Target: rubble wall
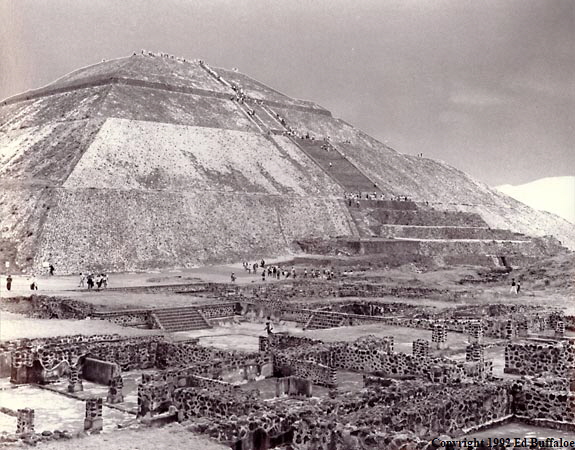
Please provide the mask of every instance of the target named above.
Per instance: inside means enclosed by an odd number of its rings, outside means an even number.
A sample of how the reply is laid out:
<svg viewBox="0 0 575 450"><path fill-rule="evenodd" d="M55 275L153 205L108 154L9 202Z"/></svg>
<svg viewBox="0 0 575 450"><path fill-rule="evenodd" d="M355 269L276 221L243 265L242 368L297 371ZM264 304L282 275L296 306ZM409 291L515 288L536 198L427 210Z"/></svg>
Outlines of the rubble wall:
<svg viewBox="0 0 575 450"><path fill-rule="evenodd" d="M514 374L538 376L544 373L550 373L562 377L567 377L571 376L575 370L575 342L570 340L552 341L543 341L529 340L531 341L512 342L508 343L505 349L505 372Z"/></svg>
<svg viewBox="0 0 575 450"><path fill-rule="evenodd" d="M13 351L11 359L12 368L11 381L18 383L52 381L44 378L62 375L58 367L71 366L77 366L83 357L89 355L94 358L119 365L122 370L150 369L156 366L156 353L159 337L116 338L112 336L93 336L85 339L81 336L76 339L65 340L61 338L51 338L44 341L43 345L33 346L26 342Z"/></svg>

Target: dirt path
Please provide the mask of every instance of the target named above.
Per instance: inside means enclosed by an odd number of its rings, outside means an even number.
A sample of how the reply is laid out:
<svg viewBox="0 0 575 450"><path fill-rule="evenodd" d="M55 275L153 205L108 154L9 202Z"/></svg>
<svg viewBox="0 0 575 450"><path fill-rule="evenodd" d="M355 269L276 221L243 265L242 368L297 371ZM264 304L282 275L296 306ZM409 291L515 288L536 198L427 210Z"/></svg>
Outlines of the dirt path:
<svg viewBox="0 0 575 450"><path fill-rule="evenodd" d="M195 435L178 424L172 424L161 428L145 428L117 431L111 434L94 435L79 439L53 441L40 443L35 447L39 450L76 450L80 448L84 450L162 450L175 449L198 450L225 450L230 448L212 440Z"/></svg>

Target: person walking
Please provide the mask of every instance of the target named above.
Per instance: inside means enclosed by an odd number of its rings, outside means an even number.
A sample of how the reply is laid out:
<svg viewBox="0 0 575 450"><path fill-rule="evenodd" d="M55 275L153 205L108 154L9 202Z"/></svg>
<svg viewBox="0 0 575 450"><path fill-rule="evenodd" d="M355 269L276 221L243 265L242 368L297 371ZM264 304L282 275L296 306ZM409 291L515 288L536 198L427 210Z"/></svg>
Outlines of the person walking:
<svg viewBox="0 0 575 450"><path fill-rule="evenodd" d="M512 278L510 288L510 293L517 293L516 284L515 278Z"/></svg>
<svg viewBox="0 0 575 450"><path fill-rule="evenodd" d="M38 290L38 285L36 280L35 275L32 275L30 286L30 289L33 290Z"/></svg>
<svg viewBox="0 0 575 450"><path fill-rule="evenodd" d="M52 276L54 275L55 269L53 265L51 263L49 266L49 275Z"/></svg>
<svg viewBox="0 0 575 450"><path fill-rule="evenodd" d="M12 284L13 280L11 276L12 275L8 275L7 279L6 280L6 287L9 292L11 289Z"/></svg>
<svg viewBox="0 0 575 450"><path fill-rule="evenodd" d="M84 274L83 273L79 273L80 277L79 286L77 287L84 287L85 285L85 278L86 278Z"/></svg>
<svg viewBox="0 0 575 450"><path fill-rule="evenodd" d="M231 275L231 281L232 283L236 281L236 276L234 272L232 272Z"/></svg>

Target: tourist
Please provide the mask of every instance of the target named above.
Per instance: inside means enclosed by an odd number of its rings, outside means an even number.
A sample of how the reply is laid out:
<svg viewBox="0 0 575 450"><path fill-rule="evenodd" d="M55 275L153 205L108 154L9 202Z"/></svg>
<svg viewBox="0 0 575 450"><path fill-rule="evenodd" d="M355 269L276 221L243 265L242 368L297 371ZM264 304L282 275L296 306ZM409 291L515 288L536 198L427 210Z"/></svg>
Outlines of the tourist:
<svg viewBox="0 0 575 450"><path fill-rule="evenodd" d="M108 287L108 275L106 274L102 274L102 277L103 287L106 288Z"/></svg>
<svg viewBox="0 0 575 450"><path fill-rule="evenodd" d="M85 285L85 278L86 278L84 274L83 273L79 273L80 277L79 286L77 287L84 287Z"/></svg>
<svg viewBox="0 0 575 450"><path fill-rule="evenodd" d="M93 274L88 274L87 279L87 289L91 290L94 286Z"/></svg>
<svg viewBox="0 0 575 450"><path fill-rule="evenodd" d="M236 276L234 272L232 272L231 275L231 281L232 283L236 281Z"/></svg>
<svg viewBox="0 0 575 450"><path fill-rule="evenodd" d="M9 274L6 280L6 287L9 292L11 289L13 279L12 278Z"/></svg>
<svg viewBox="0 0 575 450"><path fill-rule="evenodd" d="M268 321L266 323L265 331L266 331L268 335L274 334L273 333L273 326L271 324L270 319L268 316Z"/></svg>
<svg viewBox="0 0 575 450"><path fill-rule="evenodd" d="M512 278L510 288L510 293L517 293L516 284L515 278Z"/></svg>
<svg viewBox="0 0 575 450"><path fill-rule="evenodd" d="M514 293L519 294L521 288L521 284L519 280L518 279L516 286L516 292Z"/></svg>
<svg viewBox="0 0 575 450"><path fill-rule="evenodd" d="M49 275L52 276L54 275L55 268L54 267L51 263L49 266Z"/></svg>
<svg viewBox="0 0 575 450"><path fill-rule="evenodd" d="M32 275L30 286L30 289L33 290L38 290L38 285L36 280L35 275Z"/></svg>

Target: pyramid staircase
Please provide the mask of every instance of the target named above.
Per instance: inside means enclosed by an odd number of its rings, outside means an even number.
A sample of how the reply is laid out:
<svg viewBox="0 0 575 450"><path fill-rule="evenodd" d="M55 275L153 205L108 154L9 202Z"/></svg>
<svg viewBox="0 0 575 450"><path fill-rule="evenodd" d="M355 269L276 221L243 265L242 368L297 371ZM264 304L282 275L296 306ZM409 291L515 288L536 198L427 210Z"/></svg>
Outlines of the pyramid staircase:
<svg viewBox="0 0 575 450"><path fill-rule="evenodd" d="M195 307L181 307L179 308L166 308L154 310L154 316L160 328L168 332L188 331L202 329L211 328L211 326L201 313L199 309Z"/></svg>
<svg viewBox="0 0 575 450"><path fill-rule="evenodd" d="M343 155L343 154L330 144L320 140L292 138L292 141L308 155L319 166L349 192L380 192L373 182Z"/></svg>
<svg viewBox="0 0 575 450"><path fill-rule="evenodd" d="M346 318L346 315L330 312L314 311L312 315L304 327L304 330L311 329L323 329L341 327Z"/></svg>
<svg viewBox="0 0 575 450"><path fill-rule="evenodd" d="M381 193L375 184L337 149L331 144L321 140L303 139L291 136L291 140L319 166L347 191L360 192L372 192ZM272 108L246 96L243 100L234 102L243 114L263 133L276 134L285 129L290 130L289 125L284 121L279 120L278 116ZM206 64L202 62L201 66L220 83L229 87L233 85L219 75Z"/></svg>

